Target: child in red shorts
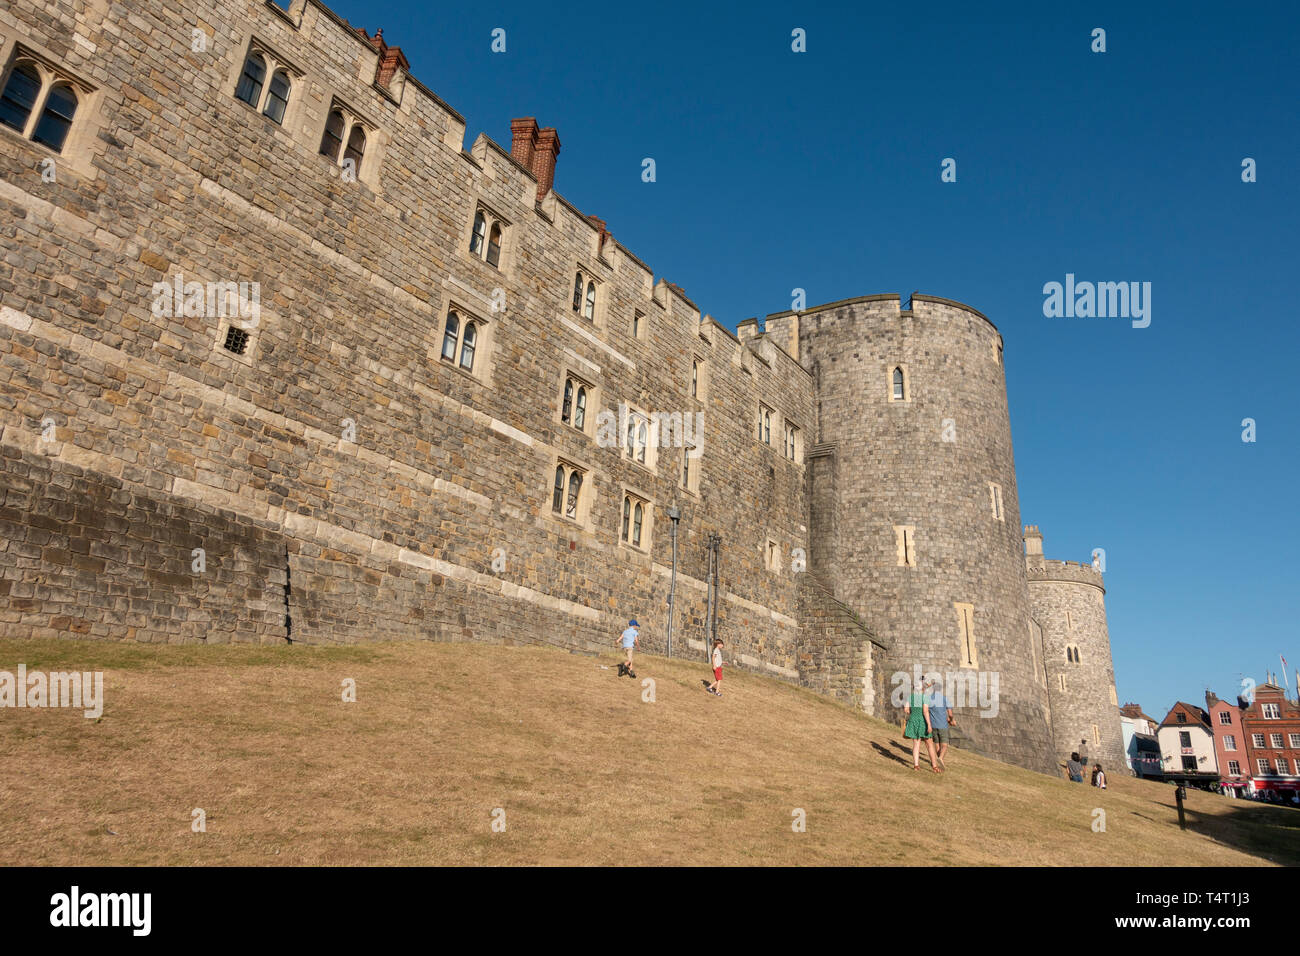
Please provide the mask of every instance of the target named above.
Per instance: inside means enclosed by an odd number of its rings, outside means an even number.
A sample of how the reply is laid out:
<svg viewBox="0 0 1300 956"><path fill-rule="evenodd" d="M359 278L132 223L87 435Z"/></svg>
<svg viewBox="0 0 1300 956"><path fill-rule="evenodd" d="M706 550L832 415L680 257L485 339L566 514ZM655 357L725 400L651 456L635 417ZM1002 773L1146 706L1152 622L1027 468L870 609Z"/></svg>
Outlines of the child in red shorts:
<svg viewBox="0 0 1300 956"><path fill-rule="evenodd" d="M723 656L721 648L724 642L719 638L715 639L711 659L711 663L713 668L714 680L707 688L710 693L720 697L722 696L719 687L720 682L722 678L722 672Z"/></svg>

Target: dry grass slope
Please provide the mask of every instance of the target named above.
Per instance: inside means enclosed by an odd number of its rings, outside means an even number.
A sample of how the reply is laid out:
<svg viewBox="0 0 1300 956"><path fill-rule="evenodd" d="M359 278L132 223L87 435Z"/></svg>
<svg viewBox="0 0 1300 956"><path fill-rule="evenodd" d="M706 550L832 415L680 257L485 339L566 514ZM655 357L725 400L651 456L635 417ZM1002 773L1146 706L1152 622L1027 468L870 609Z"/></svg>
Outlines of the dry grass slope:
<svg viewBox="0 0 1300 956"><path fill-rule="evenodd" d="M642 657L637 673L655 679L656 702L644 704L638 684L617 678L613 654L597 659L536 647L418 644L336 647L149 646L59 641L1 641L0 670L104 670L107 704L98 723L70 710L0 709L0 864L758 864L1253 865L1300 862L1300 812L1194 793L1188 798L1192 831L1179 832L1170 787L1116 775L1105 793L954 751L946 776L909 770L895 728L783 683L730 670L722 700L702 691L703 665ZM207 811L207 833L190 832L193 808ZM506 831L493 833L490 815L498 806L506 811ZM340 699L344 678L357 681L357 703ZM793 809L807 811L807 833L792 832ZM1106 833L1091 831L1095 806L1106 810Z"/></svg>

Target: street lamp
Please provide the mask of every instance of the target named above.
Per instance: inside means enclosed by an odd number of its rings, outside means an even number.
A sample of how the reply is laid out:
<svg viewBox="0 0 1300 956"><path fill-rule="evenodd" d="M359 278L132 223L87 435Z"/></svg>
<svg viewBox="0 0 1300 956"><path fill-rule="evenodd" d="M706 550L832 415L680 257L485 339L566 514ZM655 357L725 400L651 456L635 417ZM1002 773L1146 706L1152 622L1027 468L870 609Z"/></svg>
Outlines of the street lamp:
<svg viewBox="0 0 1300 956"><path fill-rule="evenodd" d="M667 508L666 513L672 522L672 570L670 582L670 592L668 598L669 613L668 618L667 641L667 656L672 657L672 642L675 611L675 582L677 566L677 539L678 525L680 518L680 510L675 504Z"/></svg>

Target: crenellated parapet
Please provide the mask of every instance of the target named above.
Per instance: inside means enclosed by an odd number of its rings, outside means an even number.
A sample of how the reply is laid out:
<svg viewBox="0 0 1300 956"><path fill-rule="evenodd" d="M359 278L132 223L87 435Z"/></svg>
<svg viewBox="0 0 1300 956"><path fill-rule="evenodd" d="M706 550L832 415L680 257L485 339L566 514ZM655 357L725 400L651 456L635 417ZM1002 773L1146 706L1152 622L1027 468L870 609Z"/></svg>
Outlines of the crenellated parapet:
<svg viewBox="0 0 1300 956"><path fill-rule="evenodd" d="M1091 585L1105 592L1103 574L1089 563L1044 559L1039 566L1028 565L1026 569L1030 584L1047 581L1057 581Z"/></svg>

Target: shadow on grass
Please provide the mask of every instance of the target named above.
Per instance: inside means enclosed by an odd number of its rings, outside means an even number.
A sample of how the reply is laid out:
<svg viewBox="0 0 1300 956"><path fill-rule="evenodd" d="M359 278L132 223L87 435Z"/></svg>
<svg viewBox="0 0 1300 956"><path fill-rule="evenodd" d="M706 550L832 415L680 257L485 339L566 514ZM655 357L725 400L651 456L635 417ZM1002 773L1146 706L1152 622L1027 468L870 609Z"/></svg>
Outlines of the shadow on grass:
<svg viewBox="0 0 1300 956"><path fill-rule="evenodd" d="M877 742L872 742L871 746L881 755L889 759L894 760L905 766L910 766L909 760L897 754L892 752ZM903 749L905 754L910 755L910 750Z"/></svg>
<svg viewBox="0 0 1300 956"><path fill-rule="evenodd" d="M1275 863L1291 866L1300 865L1300 810L1251 801L1220 798L1231 805L1227 812L1207 813L1187 807L1185 813L1188 831L1202 835L1222 844ZM1167 812L1177 828L1177 804L1170 793L1170 798L1153 801L1153 805Z"/></svg>

